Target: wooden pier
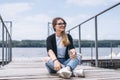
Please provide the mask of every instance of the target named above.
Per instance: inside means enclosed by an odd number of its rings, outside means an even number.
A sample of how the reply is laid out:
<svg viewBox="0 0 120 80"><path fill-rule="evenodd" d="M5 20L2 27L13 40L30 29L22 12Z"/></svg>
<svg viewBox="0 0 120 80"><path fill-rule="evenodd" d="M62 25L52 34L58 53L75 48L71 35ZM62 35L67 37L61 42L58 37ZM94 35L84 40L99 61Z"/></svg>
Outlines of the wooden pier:
<svg viewBox="0 0 120 80"><path fill-rule="evenodd" d="M76 70L77 69L83 68L85 72L85 78L77 77L73 77L70 79L65 79L61 78L54 74L49 74L45 67L44 62L43 63L42 59L26 59L28 60L23 59L19 59L17 60L13 60L12 62L5 66L0 68L0 80L54 80L52 79L57 80L120 80L120 75L119 77L120 70L110 69L99 68L95 67L85 66L77 66Z"/></svg>
<svg viewBox="0 0 120 80"><path fill-rule="evenodd" d="M104 68L108 68L115 69L120 68L120 58L115 58L111 59L107 58L101 58L103 59L99 59L98 62L98 66ZM85 64L93 66L95 66L95 59L90 60L92 59L82 59L82 63Z"/></svg>

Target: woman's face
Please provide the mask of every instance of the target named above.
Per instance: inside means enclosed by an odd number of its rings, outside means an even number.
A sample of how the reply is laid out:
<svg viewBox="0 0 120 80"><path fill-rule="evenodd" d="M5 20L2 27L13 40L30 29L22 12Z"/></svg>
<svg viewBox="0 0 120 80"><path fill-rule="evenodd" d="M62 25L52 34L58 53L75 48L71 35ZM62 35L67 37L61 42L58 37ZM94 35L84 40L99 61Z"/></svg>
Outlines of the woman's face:
<svg viewBox="0 0 120 80"><path fill-rule="evenodd" d="M60 31L61 32L65 31L66 24L65 24L63 20L59 19L58 21L57 19L57 22L55 26L56 31Z"/></svg>

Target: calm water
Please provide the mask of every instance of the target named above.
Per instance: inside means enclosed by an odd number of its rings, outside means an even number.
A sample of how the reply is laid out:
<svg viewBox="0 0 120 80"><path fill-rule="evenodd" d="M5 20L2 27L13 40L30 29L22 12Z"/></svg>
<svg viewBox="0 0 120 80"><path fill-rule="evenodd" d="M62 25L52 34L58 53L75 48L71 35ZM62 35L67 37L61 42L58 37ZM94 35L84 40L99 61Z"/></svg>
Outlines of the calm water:
<svg viewBox="0 0 120 80"><path fill-rule="evenodd" d="M29 58L34 57L42 57L47 56L46 48L12 48L13 54L13 58L20 57L25 57ZM90 57L91 55L91 51L94 57L95 55L95 49L94 48L90 49L92 48L82 48L82 50L83 58L85 56L89 57L88 56ZM98 52L99 56L107 56L111 54L111 49L109 48L99 48L99 50L98 51L100 52ZM113 52L115 52L117 55L120 51L120 48L113 48L113 50L112 48ZM2 51L1 47L0 50L0 58L1 60ZM78 52L78 48L76 48L77 53Z"/></svg>

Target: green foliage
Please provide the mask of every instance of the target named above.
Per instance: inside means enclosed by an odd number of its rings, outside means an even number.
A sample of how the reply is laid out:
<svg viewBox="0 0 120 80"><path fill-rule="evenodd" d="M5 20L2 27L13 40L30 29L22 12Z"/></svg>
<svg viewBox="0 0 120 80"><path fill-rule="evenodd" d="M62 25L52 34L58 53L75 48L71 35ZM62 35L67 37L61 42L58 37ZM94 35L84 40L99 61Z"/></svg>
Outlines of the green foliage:
<svg viewBox="0 0 120 80"><path fill-rule="evenodd" d="M12 47L46 47L46 40L23 40L19 41L17 40L13 40L12 43ZM118 47L119 46L120 48L120 40L99 40L98 43L98 47L112 47L110 46L114 47ZM95 47L95 41L91 40L83 40L80 42L81 46L82 47ZM75 39L73 41L75 47L78 47L79 45L79 40ZM0 47L2 47L2 41L0 41Z"/></svg>

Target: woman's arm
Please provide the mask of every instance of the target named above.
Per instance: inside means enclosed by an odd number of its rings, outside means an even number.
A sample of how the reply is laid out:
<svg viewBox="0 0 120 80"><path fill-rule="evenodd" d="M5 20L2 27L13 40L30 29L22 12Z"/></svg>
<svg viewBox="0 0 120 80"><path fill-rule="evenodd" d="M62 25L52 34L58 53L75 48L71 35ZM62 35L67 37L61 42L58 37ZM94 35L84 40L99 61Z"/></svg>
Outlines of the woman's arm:
<svg viewBox="0 0 120 80"><path fill-rule="evenodd" d="M57 60L57 56L55 54L53 50L53 46L51 45L55 44L51 42L53 42L51 37L48 37L47 40L47 48L48 56L51 57L49 58L53 60L54 64L54 69L57 71L61 69L61 63Z"/></svg>
<svg viewBox="0 0 120 80"><path fill-rule="evenodd" d="M54 64L54 69L57 71L61 69L61 64L57 59L56 55L55 54L52 50L49 50L48 53L50 58L53 60Z"/></svg>
<svg viewBox="0 0 120 80"><path fill-rule="evenodd" d="M57 59L57 58L54 52L52 52L54 51L50 49L49 51L48 49L48 54L49 56L53 61Z"/></svg>
<svg viewBox="0 0 120 80"><path fill-rule="evenodd" d="M54 38L53 40L53 35L49 36L47 39L47 44L46 42L47 46L46 44L47 48L48 55L54 62L55 58L56 60L57 58L53 50L54 49L53 46L54 43L53 42Z"/></svg>

